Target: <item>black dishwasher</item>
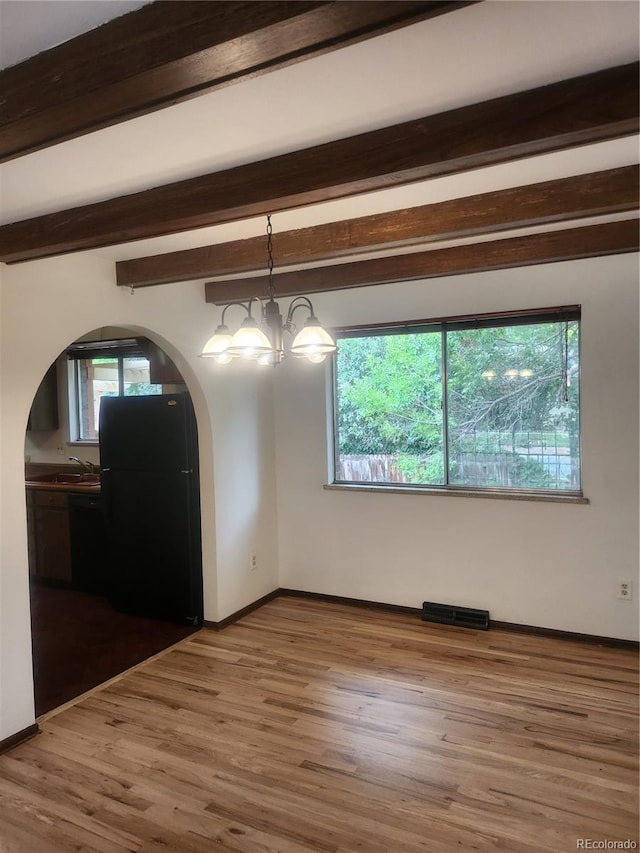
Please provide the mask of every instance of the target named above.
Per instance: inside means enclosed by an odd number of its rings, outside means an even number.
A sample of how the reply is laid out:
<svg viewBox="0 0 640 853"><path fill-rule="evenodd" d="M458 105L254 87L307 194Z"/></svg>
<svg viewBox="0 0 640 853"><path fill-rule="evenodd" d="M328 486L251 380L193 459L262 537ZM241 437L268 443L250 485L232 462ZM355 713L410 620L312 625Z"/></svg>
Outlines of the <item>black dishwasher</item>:
<svg viewBox="0 0 640 853"><path fill-rule="evenodd" d="M70 493L69 498L69 516L71 545L72 585L75 589L103 596L107 592L106 561L106 529L101 494L88 494Z"/></svg>

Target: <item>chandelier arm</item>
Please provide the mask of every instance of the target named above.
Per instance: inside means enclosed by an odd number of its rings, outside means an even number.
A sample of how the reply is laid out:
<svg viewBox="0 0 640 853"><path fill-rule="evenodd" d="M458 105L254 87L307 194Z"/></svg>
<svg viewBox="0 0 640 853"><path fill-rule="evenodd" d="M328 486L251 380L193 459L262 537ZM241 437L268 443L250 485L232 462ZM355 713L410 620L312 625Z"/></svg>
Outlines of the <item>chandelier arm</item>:
<svg viewBox="0 0 640 853"><path fill-rule="evenodd" d="M314 310L311 302L306 296L297 296L291 303L288 310L287 319L287 324L292 322L294 311L301 307L307 307L311 315L314 315Z"/></svg>
<svg viewBox="0 0 640 853"><path fill-rule="evenodd" d="M254 296L250 298L247 304L248 314L249 317L252 318L252 302L258 302L260 309L260 316L262 321L264 321L265 311L263 301L259 296Z"/></svg>
<svg viewBox="0 0 640 853"><path fill-rule="evenodd" d="M228 309L233 306L239 306L243 308L247 311L249 318L251 315L250 301L249 303L239 302L232 302L228 303L224 306L220 322L223 326L225 322L225 316Z"/></svg>

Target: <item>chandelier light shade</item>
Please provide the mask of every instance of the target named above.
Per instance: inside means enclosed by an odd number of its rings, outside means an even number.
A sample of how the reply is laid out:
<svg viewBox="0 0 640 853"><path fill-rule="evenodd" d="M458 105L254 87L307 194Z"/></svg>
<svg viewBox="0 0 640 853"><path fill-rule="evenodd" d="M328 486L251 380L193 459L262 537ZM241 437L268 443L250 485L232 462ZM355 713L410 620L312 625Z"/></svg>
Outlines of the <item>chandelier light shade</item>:
<svg viewBox="0 0 640 853"><path fill-rule="evenodd" d="M228 327L221 323L216 329L213 336L206 342L201 353L201 357L214 359L218 363L225 364L231 361L232 357L227 351L232 341L232 336Z"/></svg>
<svg viewBox="0 0 640 853"><path fill-rule="evenodd" d="M243 322L238 330L234 334L228 347L225 352L232 357L239 357L250 360L271 352L273 348L269 339L250 315Z"/></svg>
<svg viewBox="0 0 640 853"><path fill-rule="evenodd" d="M305 357L310 358L314 361L319 361L318 356L325 356L336 351L336 347L335 343L329 334L319 323L316 317L312 314L306 322L304 326L295 337L291 346L290 351L295 357Z"/></svg>
<svg viewBox="0 0 640 853"><path fill-rule="evenodd" d="M294 336L290 351L295 358L305 358L312 363L322 363L327 356L336 352L338 348L333 338L321 325L308 298L303 296L296 297L291 303L284 323L278 304L274 298L272 236L271 217L267 215L268 299L265 303L258 297L253 297L247 302L231 302L224 307L220 324L204 346L200 356L213 359L217 364L227 364L237 358L256 361L262 365L278 365L284 356L283 331ZM236 332L232 334L225 322L226 313L233 306L244 308L247 315ZM294 312L301 308L309 310L309 316L303 327L298 331L293 321ZM260 325L252 315L252 308L254 301L260 305Z"/></svg>

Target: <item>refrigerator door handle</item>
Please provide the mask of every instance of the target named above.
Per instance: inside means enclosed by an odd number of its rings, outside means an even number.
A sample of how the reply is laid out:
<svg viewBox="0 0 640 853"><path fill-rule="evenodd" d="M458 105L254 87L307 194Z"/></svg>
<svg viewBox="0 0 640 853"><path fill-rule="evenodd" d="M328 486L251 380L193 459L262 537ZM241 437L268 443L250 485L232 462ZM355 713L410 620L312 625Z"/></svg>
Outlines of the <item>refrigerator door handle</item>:
<svg viewBox="0 0 640 853"><path fill-rule="evenodd" d="M180 473L185 474L192 474L194 473L193 469L182 469Z"/></svg>

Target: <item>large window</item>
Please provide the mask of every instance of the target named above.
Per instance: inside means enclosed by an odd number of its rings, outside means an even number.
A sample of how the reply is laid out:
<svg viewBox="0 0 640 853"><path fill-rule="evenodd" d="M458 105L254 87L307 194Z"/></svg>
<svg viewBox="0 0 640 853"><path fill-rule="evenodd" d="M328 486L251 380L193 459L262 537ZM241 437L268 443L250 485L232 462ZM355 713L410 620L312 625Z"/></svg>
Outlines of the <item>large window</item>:
<svg viewBox="0 0 640 853"><path fill-rule="evenodd" d="M340 332L335 378L335 482L405 486L579 493L581 488L579 413L579 308L574 307L507 316L487 316L372 329L356 329Z"/></svg>
<svg viewBox="0 0 640 853"><path fill-rule="evenodd" d="M98 442L99 403L103 396L130 396L162 393L162 387L150 383L149 361L135 339L74 344L67 352L70 370L69 396L70 406L71 439L76 441Z"/></svg>

